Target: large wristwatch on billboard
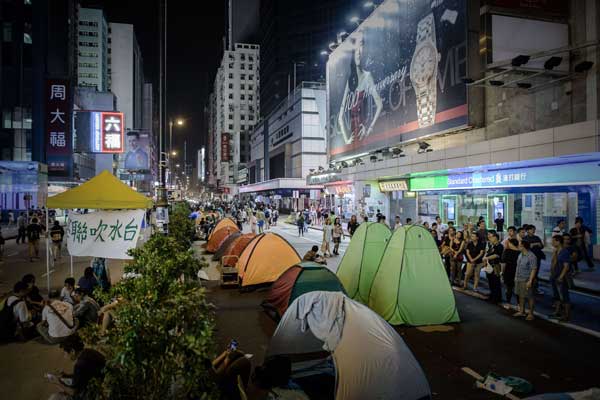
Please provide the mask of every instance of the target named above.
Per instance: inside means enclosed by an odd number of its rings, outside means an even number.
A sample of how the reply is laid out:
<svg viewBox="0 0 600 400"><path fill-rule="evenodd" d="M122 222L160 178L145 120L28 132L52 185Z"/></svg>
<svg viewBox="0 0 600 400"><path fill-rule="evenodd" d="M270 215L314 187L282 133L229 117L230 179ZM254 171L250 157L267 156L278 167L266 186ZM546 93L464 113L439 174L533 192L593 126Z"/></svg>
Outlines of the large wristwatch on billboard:
<svg viewBox="0 0 600 400"><path fill-rule="evenodd" d="M418 125L421 128L433 125L435 121L437 93L437 77L439 57L436 45L435 25L433 13L430 13L419 22L417 28L416 45L410 67L410 77L415 91L418 120Z"/></svg>

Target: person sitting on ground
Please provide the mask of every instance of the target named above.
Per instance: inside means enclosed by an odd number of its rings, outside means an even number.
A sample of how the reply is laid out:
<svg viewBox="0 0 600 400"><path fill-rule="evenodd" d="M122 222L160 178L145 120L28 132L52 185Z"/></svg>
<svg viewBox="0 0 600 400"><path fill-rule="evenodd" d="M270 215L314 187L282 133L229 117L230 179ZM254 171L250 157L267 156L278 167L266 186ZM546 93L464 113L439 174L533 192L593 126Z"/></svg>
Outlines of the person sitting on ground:
<svg viewBox="0 0 600 400"><path fill-rule="evenodd" d="M76 288L73 292L72 296L75 303L73 310L73 314L79 321L79 325L82 327L87 325L96 323L98 319L98 314L100 307L96 301L87 294L87 291L81 288Z"/></svg>
<svg viewBox="0 0 600 400"><path fill-rule="evenodd" d="M36 312L41 312L44 306L43 302L44 300L40 293L39 288L35 284L35 276L32 274L27 274L22 278L22 282L26 284L28 289L28 293L26 299L29 308Z"/></svg>
<svg viewBox="0 0 600 400"><path fill-rule="evenodd" d="M12 294L6 299L3 307L0 313L0 340L7 341L14 340L16 336L24 339L32 337L31 333L33 332L32 314L27 306L25 299L28 292L28 288L26 284L20 281L14 285Z"/></svg>
<svg viewBox="0 0 600 400"><path fill-rule="evenodd" d="M72 305L74 305L75 304L73 298L72 299L72 294L75 288L75 279L71 277L65 279L63 288L61 290L60 296L60 300L68 303Z"/></svg>
<svg viewBox="0 0 600 400"><path fill-rule="evenodd" d="M304 255L303 260L304 261L309 261L324 264L326 263L325 259L318 254L318 250L319 250L318 246L314 245L313 245L311 249Z"/></svg>
<svg viewBox="0 0 600 400"><path fill-rule="evenodd" d="M237 349L237 342L232 340L230 346L211 362L216 382L225 398L230 399L240 399L240 392L238 386L238 375L245 390L249 381L252 366L245 354Z"/></svg>
<svg viewBox="0 0 600 400"><path fill-rule="evenodd" d="M78 283L78 287L85 291L86 293L91 295L96 287L100 285L94 275L94 271L92 267L86 267L84 271L84 276L79 279Z"/></svg>
<svg viewBox="0 0 600 400"><path fill-rule="evenodd" d="M291 380L291 375L292 371L290 358L286 356L274 356L266 358L263 365L256 368L252 378L253 382L261 389L268 392L261 398L268 399L283 399L308 400L309 398L296 383Z"/></svg>
<svg viewBox="0 0 600 400"><path fill-rule="evenodd" d="M52 298L46 301L42 313L42 321L37 324L36 328L41 337L51 344L56 344L62 342L76 331L78 323L73 316L73 305L55 298Z"/></svg>

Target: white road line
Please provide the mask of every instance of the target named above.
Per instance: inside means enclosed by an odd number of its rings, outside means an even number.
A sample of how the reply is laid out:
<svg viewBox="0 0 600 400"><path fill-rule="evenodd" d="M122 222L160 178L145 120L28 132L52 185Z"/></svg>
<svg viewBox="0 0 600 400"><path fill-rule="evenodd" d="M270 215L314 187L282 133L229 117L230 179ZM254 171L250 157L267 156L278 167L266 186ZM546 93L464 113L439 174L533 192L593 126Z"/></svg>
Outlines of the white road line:
<svg viewBox="0 0 600 400"><path fill-rule="evenodd" d="M52 269L48 272L50 273L46 273L42 274L42 277L46 277L47 275L51 274L56 270Z"/></svg>
<svg viewBox="0 0 600 400"><path fill-rule="evenodd" d="M7 257L11 257L12 256L20 254L18 252L14 252L14 253L7 254Z"/></svg>

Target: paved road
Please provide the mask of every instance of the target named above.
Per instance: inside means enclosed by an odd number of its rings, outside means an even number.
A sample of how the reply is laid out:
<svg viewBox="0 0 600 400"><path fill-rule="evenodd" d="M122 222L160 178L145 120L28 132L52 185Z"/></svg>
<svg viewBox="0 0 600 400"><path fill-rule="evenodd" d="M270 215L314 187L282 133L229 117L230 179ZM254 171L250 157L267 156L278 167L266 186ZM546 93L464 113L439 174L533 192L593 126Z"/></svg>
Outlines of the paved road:
<svg viewBox="0 0 600 400"><path fill-rule="evenodd" d="M501 375L519 376L533 383L536 393L581 390L598 384L597 373L597 361L600 356L600 340L593 336L540 319L530 322L512 317L512 312L460 292L454 292L462 323L444 326L448 331L429 332L421 328L403 327L397 328L421 364L429 380L436 399L491 399L494 395L474 388L474 380L462 371L462 367L468 367L483 375L491 371ZM220 346L226 346L231 338L236 338L244 351L254 354L253 365L260 365L268 346L268 342L276 326L261 310L260 302L266 295L266 290L241 294L236 290L224 290L214 287L209 295L218 308L217 315L217 338ZM321 233L315 231L302 238L297 236L296 227L283 225L272 229L286 238L302 254L314 244L320 243ZM599 310L597 299L591 299L589 305L579 306L582 314ZM342 256L329 260L328 267L335 271ZM342 244L342 252L346 248L347 242Z"/></svg>

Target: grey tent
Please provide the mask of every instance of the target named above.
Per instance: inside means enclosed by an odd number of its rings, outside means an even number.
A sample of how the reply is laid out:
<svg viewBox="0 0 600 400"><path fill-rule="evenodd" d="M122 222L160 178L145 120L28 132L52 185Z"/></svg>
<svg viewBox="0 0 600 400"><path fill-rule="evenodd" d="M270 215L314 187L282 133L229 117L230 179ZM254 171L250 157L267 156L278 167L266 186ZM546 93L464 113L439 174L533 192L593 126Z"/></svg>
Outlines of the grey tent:
<svg viewBox="0 0 600 400"><path fill-rule="evenodd" d="M271 340L267 356L314 353L325 350L332 353L336 371L336 399L399 399L406 400L429 399L431 395L428 382L419 364L399 334L383 319L367 307L338 292L315 291L307 293L297 298L289 307L283 316Z"/></svg>

